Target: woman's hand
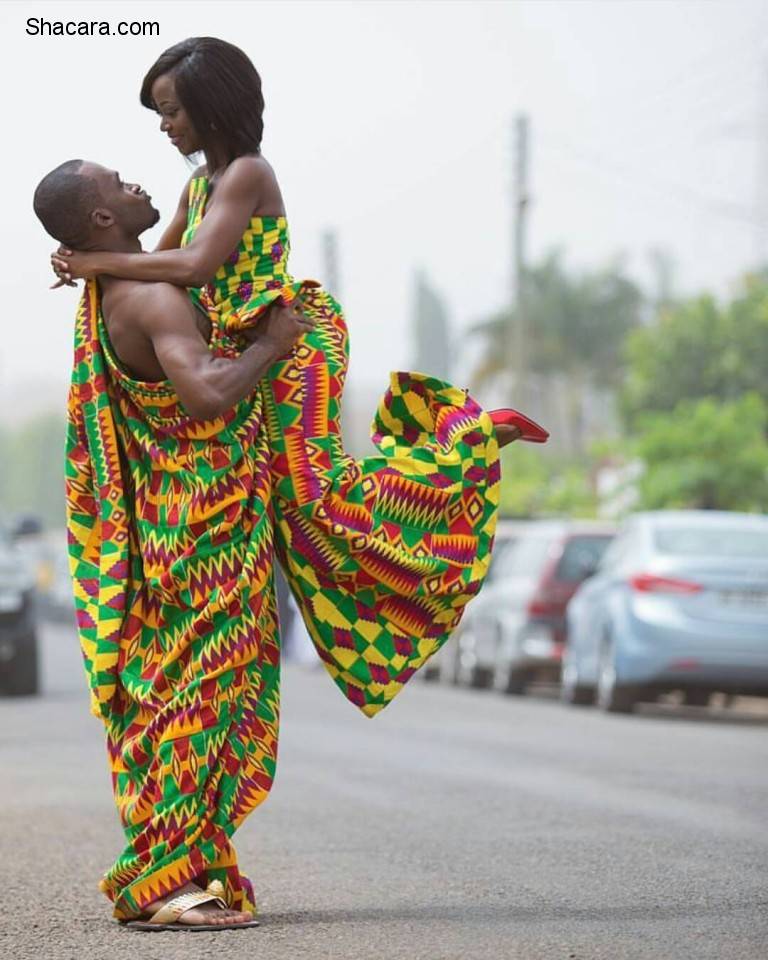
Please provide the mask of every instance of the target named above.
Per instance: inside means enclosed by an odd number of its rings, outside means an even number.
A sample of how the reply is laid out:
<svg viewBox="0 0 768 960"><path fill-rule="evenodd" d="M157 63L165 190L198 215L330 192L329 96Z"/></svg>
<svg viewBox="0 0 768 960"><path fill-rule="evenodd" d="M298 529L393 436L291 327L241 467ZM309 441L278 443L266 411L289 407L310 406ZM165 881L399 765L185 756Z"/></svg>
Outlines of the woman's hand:
<svg viewBox="0 0 768 960"><path fill-rule="evenodd" d="M75 287L78 285L71 278L67 279L67 274L60 269L57 264L63 256L72 252L63 246L60 246L56 252L51 255L51 267L58 280L48 289L56 289L65 285Z"/></svg>
<svg viewBox="0 0 768 960"><path fill-rule="evenodd" d="M99 253L73 251L64 247L60 247L51 256L51 266L58 279L57 283L52 285L51 290L63 285L77 286L73 280L91 278L100 272Z"/></svg>

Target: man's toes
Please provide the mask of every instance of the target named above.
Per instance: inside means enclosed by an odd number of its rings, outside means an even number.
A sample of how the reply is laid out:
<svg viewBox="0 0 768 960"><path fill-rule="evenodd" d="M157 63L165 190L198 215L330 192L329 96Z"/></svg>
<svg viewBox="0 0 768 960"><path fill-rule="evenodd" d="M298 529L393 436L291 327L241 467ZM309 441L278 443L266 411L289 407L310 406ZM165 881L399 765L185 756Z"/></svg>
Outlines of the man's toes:
<svg viewBox="0 0 768 960"><path fill-rule="evenodd" d="M250 921L253 917L252 913L229 909L223 910L219 908L211 909L202 908L204 909L197 912L194 917L190 916L187 922L201 922L216 925L239 923L244 923ZM198 918L201 913L202 917Z"/></svg>
<svg viewBox="0 0 768 960"><path fill-rule="evenodd" d="M227 912L222 914L216 918L216 922L220 924L245 922L248 918L242 913L235 911L228 910Z"/></svg>

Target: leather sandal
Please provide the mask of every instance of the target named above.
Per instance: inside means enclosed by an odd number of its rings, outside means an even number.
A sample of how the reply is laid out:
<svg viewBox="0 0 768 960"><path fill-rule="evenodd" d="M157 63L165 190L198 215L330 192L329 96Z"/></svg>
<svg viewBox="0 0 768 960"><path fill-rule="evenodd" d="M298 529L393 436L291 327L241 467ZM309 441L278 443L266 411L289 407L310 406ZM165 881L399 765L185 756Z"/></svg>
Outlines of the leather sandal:
<svg viewBox="0 0 768 960"><path fill-rule="evenodd" d="M246 928L259 926L259 920L214 924L205 923L199 924L185 924L179 922L179 918L188 910L205 903L214 902L222 909L229 909L223 897L224 889L220 881L215 880L210 882L205 890L186 892L168 901L154 914L148 917L123 922L126 927L147 932L152 932L168 930L193 932L200 931L214 931Z"/></svg>

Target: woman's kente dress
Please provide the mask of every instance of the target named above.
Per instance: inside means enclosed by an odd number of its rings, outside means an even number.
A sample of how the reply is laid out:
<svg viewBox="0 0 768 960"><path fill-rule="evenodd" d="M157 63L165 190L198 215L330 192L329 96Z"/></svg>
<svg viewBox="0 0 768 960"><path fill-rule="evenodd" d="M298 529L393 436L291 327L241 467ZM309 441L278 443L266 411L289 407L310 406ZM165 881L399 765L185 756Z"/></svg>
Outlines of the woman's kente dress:
<svg viewBox="0 0 768 960"><path fill-rule="evenodd" d="M289 236L285 217L253 217L239 245L207 286L192 293L228 337L234 354L242 347L237 332L257 323L264 309L280 295L286 302L299 295L303 311L317 319L316 328L297 343L288 358L274 365L261 387L270 450L276 551L319 656L343 693L369 717L381 710L456 628L467 601L479 591L489 564L497 516L500 472L497 443L490 418L464 390L418 372L395 372L375 415L372 437L380 455L357 461L343 451L340 423L340 405L349 357L347 326L339 303L313 281L297 282L288 272ZM209 188L207 177L197 177L190 183L188 225L181 245L190 243L203 217Z"/></svg>
<svg viewBox="0 0 768 960"><path fill-rule="evenodd" d="M499 455L491 420L465 391L419 373L395 373L376 413L372 437L379 454L357 461L343 451L338 415L348 356L347 330L338 302L312 282L298 283L287 273L288 233L285 218L254 217L240 244L209 285L191 294L212 317L211 351L234 356L244 347L240 331L255 324L273 299L298 297L318 323L244 400L213 422L188 417L169 382L143 383L129 377L109 345L97 283L89 280L78 308L67 442L67 520L79 631L94 713L104 720L114 793L126 840L125 850L100 882L120 920L138 915L145 905L189 882L223 881L228 902L236 908L255 909L252 885L239 870L231 836L248 814L266 797L275 775L279 711L279 645L273 586L275 549L319 655L345 696L369 717L381 710L455 629L466 603L480 588L490 560L498 503ZM183 243L189 243L203 216L209 181L196 177L190 185L189 220Z"/></svg>

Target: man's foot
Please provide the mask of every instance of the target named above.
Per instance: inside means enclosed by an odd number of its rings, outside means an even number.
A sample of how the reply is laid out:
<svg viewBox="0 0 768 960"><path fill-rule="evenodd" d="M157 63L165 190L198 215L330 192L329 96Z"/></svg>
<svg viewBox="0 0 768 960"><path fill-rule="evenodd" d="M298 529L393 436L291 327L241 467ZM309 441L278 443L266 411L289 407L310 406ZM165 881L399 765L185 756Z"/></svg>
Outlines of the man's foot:
<svg viewBox="0 0 768 960"><path fill-rule="evenodd" d="M216 925L220 924L227 925L235 923L245 923L253 920L253 913L249 911L239 911L223 908L213 900L190 908L182 913L177 919L177 923L187 925ZM143 910L146 915L155 915L166 903L182 894L192 892L202 892L202 888L193 883L187 883L166 898L159 899L147 905Z"/></svg>

